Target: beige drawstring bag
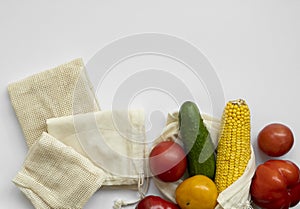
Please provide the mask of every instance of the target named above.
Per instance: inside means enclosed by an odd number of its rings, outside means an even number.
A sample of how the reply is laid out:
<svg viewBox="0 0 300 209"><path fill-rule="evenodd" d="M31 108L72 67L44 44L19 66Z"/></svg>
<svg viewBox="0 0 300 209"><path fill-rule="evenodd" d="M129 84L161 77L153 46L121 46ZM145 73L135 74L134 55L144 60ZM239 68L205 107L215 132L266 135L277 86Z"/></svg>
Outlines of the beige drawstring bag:
<svg viewBox="0 0 300 209"><path fill-rule="evenodd" d="M99 110L91 85L86 75L84 65L82 59L76 59L72 61L61 65L57 67L41 72L19 81L9 84L8 89L12 105L22 129L28 146L29 147L37 140L46 129L46 119L70 115L74 113L85 113Z"/></svg>
<svg viewBox="0 0 300 209"><path fill-rule="evenodd" d="M251 149L251 157L243 175L229 187L219 194L217 201L219 202L215 209L252 209L249 191L250 190L251 180L256 168L255 161L255 157L252 146ZM173 140L181 143L177 136L179 131L178 120L178 114L176 111L175 113L169 114L167 122L162 134L155 142L156 143L167 140ZM179 180L175 182L171 183L162 182L158 179L154 178L155 186L161 191L163 195L171 201L176 203L175 196L175 191L177 187L183 180ZM216 148L218 142L218 135L220 127L220 121L207 115L204 114L202 115L204 123L209 131L212 140Z"/></svg>
<svg viewBox="0 0 300 209"><path fill-rule="evenodd" d="M110 186L123 186L127 185L136 188L140 178L144 173L145 163L146 143L144 121L144 112L141 110L131 110L129 111L115 110L113 111L103 111L49 119L47 121L47 130L49 134L55 137L64 143L74 148L76 151L92 160L96 165L106 171L106 175L107 177L103 185Z"/></svg>
<svg viewBox="0 0 300 209"><path fill-rule="evenodd" d="M31 201L35 208L40 209L49 209L53 208L58 209L81 209L94 193L94 192L100 188L105 178L105 174L102 169L100 169L94 165L86 158L79 154L72 148L63 144L53 137L46 133L42 133L41 137L31 146L21 169L13 180L13 181L20 189Z"/></svg>
<svg viewBox="0 0 300 209"><path fill-rule="evenodd" d="M145 161L147 148L146 143L144 121L144 111L140 110L118 110L108 111L102 111L49 119L47 121L47 127L48 133L52 135L67 145L72 147L78 152L84 156L88 157L94 164L105 171L106 178L102 185L112 188L124 188L137 190L139 197L131 201L119 199L115 201L113 208L118 209L123 206L136 204L140 199L144 197L148 189L149 184L149 180Z"/></svg>

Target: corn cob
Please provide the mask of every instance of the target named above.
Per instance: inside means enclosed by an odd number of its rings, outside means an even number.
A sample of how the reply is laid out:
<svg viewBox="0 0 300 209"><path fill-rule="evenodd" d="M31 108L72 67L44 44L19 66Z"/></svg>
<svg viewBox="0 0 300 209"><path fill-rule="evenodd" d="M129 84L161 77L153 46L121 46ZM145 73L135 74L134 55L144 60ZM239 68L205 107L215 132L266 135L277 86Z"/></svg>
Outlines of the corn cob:
<svg viewBox="0 0 300 209"><path fill-rule="evenodd" d="M215 182L219 193L224 190L234 182L243 174L246 167L251 156L250 133L250 112L248 107L245 101L240 99L227 103L223 113L221 126L220 130L219 141L217 150L216 171Z"/></svg>

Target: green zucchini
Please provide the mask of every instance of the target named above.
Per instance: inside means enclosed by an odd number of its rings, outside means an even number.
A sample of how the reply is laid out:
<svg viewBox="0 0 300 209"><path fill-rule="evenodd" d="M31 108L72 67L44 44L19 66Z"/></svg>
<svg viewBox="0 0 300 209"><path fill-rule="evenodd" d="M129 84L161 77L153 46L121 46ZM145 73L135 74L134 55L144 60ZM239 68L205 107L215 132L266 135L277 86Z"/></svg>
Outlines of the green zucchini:
<svg viewBox="0 0 300 209"><path fill-rule="evenodd" d="M188 166L188 170L189 176L193 176L199 174L204 175L212 179L214 179L216 167L215 150L214 146L211 139L210 135L204 123L198 108L196 104L190 101L187 101L181 105L179 113L179 134L182 141L184 145L185 150L187 154Z"/></svg>

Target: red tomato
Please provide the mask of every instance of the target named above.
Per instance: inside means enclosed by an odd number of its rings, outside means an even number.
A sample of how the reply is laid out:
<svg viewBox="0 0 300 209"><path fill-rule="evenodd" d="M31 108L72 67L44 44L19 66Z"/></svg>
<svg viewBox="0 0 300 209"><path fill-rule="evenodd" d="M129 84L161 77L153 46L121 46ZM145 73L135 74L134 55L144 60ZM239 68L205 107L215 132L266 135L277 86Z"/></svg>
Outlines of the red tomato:
<svg viewBox="0 0 300 209"><path fill-rule="evenodd" d="M167 201L158 196L155 196L151 195L144 198L144 199L140 201L136 207L136 209L179 209L179 207L173 203Z"/></svg>
<svg viewBox="0 0 300 209"><path fill-rule="evenodd" d="M259 147L262 151L268 155L273 157L277 157L281 156L285 154L292 148L294 141L294 139L292 131L286 126L282 124L273 123L268 125L261 130L257 138Z"/></svg>
<svg viewBox="0 0 300 209"><path fill-rule="evenodd" d="M186 155L182 147L178 144L172 141L165 141L156 145L152 150L150 154L149 163L150 169L153 175L157 177L159 179L166 182L171 182L179 180L183 175L186 169L187 165Z"/></svg>
<svg viewBox="0 0 300 209"><path fill-rule="evenodd" d="M296 164L286 160L269 160L264 163L258 166L256 170L255 174L252 180L250 191L253 202L260 207L264 209L287 209L290 207L294 206L299 202L300 198L300 171Z"/></svg>

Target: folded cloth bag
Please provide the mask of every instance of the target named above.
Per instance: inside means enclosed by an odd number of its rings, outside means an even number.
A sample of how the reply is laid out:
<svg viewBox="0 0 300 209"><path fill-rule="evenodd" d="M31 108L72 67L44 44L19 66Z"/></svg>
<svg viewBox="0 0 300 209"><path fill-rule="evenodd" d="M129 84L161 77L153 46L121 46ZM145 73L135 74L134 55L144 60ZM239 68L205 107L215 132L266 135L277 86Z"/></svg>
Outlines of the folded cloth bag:
<svg viewBox="0 0 300 209"><path fill-rule="evenodd" d="M94 193L102 184L105 178L105 173L86 158L81 155L72 148L63 144L53 137L46 133L42 133L41 137L30 148L22 168L13 180L13 181L20 189L31 201L36 209L48 209L52 208L57 209L81 209L84 205Z"/></svg>
<svg viewBox="0 0 300 209"><path fill-rule="evenodd" d="M256 166L255 163L255 157L254 152L251 146L251 157L243 174L239 179L218 195L218 204L214 209L248 209L253 208L250 203L251 202L249 193L251 182L252 177L254 174ZM181 141L177 138L179 130L178 125L178 112L174 113L170 114L169 113L166 125L160 137L154 141L158 143L162 141L171 140L181 143ZM154 182L156 186L162 193L165 197L172 201L176 203L175 196L175 191L177 187L183 180L179 180L173 183L169 183L163 182L156 178L154 178ZM205 124L210 134L213 143L217 146L218 142L218 135L220 127L220 121L208 115L203 114L202 116Z"/></svg>
<svg viewBox="0 0 300 209"><path fill-rule="evenodd" d="M8 90L11 101L24 134L28 147L29 147L41 136L42 132L46 131L46 119L50 118L94 111L99 110L92 90L92 86L88 80L85 71L82 59L77 59L49 70L44 71L17 82L8 85Z"/></svg>
<svg viewBox="0 0 300 209"><path fill-rule="evenodd" d="M81 154L89 158L99 167L106 171L106 178L103 185L110 186L118 186L131 185L135 188L137 188L138 183L144 175L146 148L144 120L144 112L141 110L118 110L110 111L106 110L102 111L50 119L47 120L47 130L49 134L55 137L65 144L72 147Z"/></svg>

